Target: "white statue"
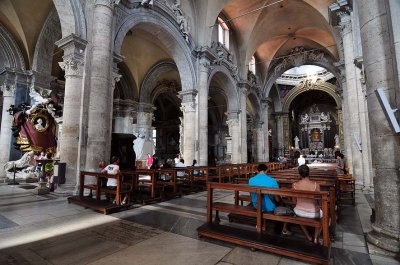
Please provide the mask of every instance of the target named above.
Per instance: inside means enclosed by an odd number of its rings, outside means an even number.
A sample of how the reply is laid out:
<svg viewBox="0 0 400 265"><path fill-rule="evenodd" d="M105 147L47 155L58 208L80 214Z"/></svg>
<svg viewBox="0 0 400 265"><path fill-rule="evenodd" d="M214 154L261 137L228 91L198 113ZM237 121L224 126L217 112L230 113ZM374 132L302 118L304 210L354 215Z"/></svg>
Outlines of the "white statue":
<svg viewBox="0 0 400 265"><path fill-rule="evenodd" d="M183 37L184 37L187 43L189 40L189 33L188 24L186 19L183 15L179 14L177 16L177 21L180 27L180 31L181 31Z"/></svg>
<svg viewBox="0 0 400 265"><path fill-rule="evenodd" d="M309 117L307 113L303 116L301 116L302 123L307 123L309 121Z"/></svg>
<svg viewBox="0 0 400 265"><path fill-rule="evenodd" d="M295 144L295 150L301 149L299 147L299 140L298 136L295 136L294 140Z"/></svg>
<svg viewBox="0 0 400 265"><path fill-rule="evenodd" d="M335 134L334 138L335 140L335 147L339 147L339 138L338 134Z"/></svg>
<svg viewBox="0 0 400 265"><path fill-rule="evenodd" d="M321 121L325 122L329 120L329 114L327 115L323 112L321 112L320 117Z"/></svg>
<svg viewBox="0 0 400 265"><path fill-rule="evenodd" d="M17 169L21 169L35 165L34 158L34 152L32 151L25 153L20 159L15 161L11 161L7 162L4 166L4 170L7 171L9 171L13 169L15 165L16 170Z"/></svg>

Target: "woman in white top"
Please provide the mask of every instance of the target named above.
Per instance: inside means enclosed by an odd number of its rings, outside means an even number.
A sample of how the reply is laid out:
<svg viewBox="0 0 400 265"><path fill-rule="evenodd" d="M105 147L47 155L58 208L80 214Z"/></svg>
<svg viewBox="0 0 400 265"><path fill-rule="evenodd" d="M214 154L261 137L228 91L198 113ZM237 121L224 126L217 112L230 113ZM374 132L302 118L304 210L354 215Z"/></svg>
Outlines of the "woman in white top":
<svg viewBox="0 0 400 265"><path fill-rule="evenodd" d="M115 156L114 155L111 159L111 164L107 165L101 172L102 173L106 173L110 175L116 175L120 173L119 162L119 158ZM111 189L116 189L117 185L117 179L115 178L108 178L107 183L107 187ZM128 198L128 194L125 194L125 196L122 202L121 201L121 205L125 205ZM115 204L116 202L115 197L113 203Z"/></svg>

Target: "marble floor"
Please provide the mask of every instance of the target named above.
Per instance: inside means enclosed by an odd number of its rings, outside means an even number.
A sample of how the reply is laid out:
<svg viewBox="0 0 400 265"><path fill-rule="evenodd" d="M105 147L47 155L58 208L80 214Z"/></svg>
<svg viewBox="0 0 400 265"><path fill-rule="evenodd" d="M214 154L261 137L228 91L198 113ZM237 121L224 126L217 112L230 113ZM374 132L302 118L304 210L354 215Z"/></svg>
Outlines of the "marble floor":
<svg viewBox="0 0 400 265"><path fill-rule="evenodd" d="M68 204L65 198L53 194L40 196L32 194L32 190L16 186L0 185L0 265L17 264L145 264L169 264L173 265L186 264L222 265L235 264L298 265L307 263L259 251L253 252L248 249L210 239L198 239L195 229L205 222L206 192L201 192L184 196L180 198L144 206L136 205L125 211L109 215L104 215L74 204ZM370 204L371 195L359 192L356 199L357 205L344 207L341 213L336 232L336 241L332 246L332 264L399 265L400 263L394 259L377 255L365 241L365 234L371 229L369 219L371 212ZM213 195L221 201L233 199L230 193L218 192ZM223 216L222 221L228 222Z"/></svg>

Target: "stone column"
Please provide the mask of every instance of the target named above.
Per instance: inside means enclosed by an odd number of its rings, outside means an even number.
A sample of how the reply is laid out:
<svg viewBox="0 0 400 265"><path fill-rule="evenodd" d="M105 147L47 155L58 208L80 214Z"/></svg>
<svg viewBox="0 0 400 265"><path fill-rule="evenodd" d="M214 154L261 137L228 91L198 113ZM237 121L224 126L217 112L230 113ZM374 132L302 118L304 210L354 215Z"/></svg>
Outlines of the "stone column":
<svg viewBox="0 0 400 265"><path fill-rule="evenodd" d="M400 191L399 187L400 175L400 137L396 135L385 115L385 111L382 107L375 92L377 88L384 88L386 97L392 107L396 106L396 97L398 98L399 88L395 81L396 67L395 56L390 42L392 32L389 26L388 6L387 1L375 0L360 0L359 11L361 34L366 80L368 112L370 129L372 156L372 165L375 172L374 182L375 212L375 221L372 225L373 231L367 235L367 240L372 243L385 250L396 253L400 252L400 246L399 242L400 234L400 216L399 212L400 206Z"/></svg>
<svg viewBox="0 0 400 265"><path fill-rule="evenodd" d="M112 51L111 53L113 34L113 18L114 2L120 1L106 0L96 0L94 5L93 24L93 30L91 64L90 93L88 117L88 136L87 143L86 170L92 171L96 169L98 162L102 160L108 161L107 153L110 153L107 149L110 140L111 120L110 112L111 108L112 90L110 86L112 67Z"/></svg>
<svg viewBox="0 0 400 265"><path fill-rule="evenodd" d="M198 116L199 138L199 160L198 162L200 166L208 165L208 94L209 90L208 85L208 74L209 60L204 57L200 59L199 71L198 92ZM191 163L193 161L187 161Z"/></svg>
<svg viewBox="0 0 400 265"><path fill-rule="evenodd" d="M131 100L124 100L116 99L118 100L114 100L113 109L113 133L133 134L133 123L134 113L136 116L136 104Z"/></svg>
<svg viewBox="0 0 400 265"><path fill-rule="evenodd" d="M79 166L78 155L80 146L79 141L80 135L81 119L80 115L82 110L82 101L84 61L84 52L87 42L73 34L72 34L56 42L56 45L60 48L64 50L63 62L58 63L65 72L65 89L63 115L63 128L59 142L60 148L60 161L66 163L66 181L65 186L71 186L71 188L79 182Z"/></svg>
<svg viewBox="0 0 400 265"><path fill-rule="evenodd" d="M184 144L183 153L183 157L187 166L195 159L195 152L196 148L195 139L196 107L196 102L192 99L188 100L184 95L182 103L181 109L183 113L183 140Z"/></svg>
<svg viewBox="0 0 400 265"><path fill-rule="evenodd" d="M269 105L268 100L262 100L261 104L262 110L261 118L263 123L262 126L264 142L263 149L264 149L263 153L262 162L268 162L269 160L269 151L270 153L269 146L269 121L268 123L269 115Z"/></svg>
<svg viewBox="0 0 400 265"><path fill-rule="evenodd" d="M263 124L262 122L258 122L257 124L256 131L256 161L258 162L262 162L266 161L264 159L265 148L264 135Z"/></svg>
<svg viewBox="0 0 400 265"><path fill-rule="evenodd" d="M240 110L241 108L240 117L240 124L241 132L240 130L241 144L241 163L247 163L248 159L247 154L247 112L246 104L247 98L247 90L246 86L242 85L241 84L240 91Z"/></svg>
<svg viewBox="0 0 400 265"><path fill-rule="evenodd" d="M6 173L4 170L4 166L9 160L10 156L10 152L12 137L12 131L11 129L13 121L13 116L8 113L7 111L11 105L14 105L15 101L15 93L16 87L15 83L9 84L6 82L0 87L3 94L3 106L1 119L0 140L0 178L6 178Z"/></svg>
<svg viewBox="0 0 400 265"><path fill-rule="evenodd" d="M350 133L346 136L349 137L350 150L352 154L352 164L349 164L352 173L358 186L362 186L364 176L362 162L362 153L359 148L356 141L361 142L359 107L359 102L357 84L358 81L356 77L356 68L354 64L354 58L352 22L349 8L346 12L340 12L340 18L341 34L343 41L346 78L346 87L343 91L343 96L346 100L346 111L345 115L348 120L347 126L349 126Z"/></svg>
<svg viewBox="0 0 400 265"><path fill-rule="evenodd" d="M283 120L281 115L277 114L276 114L275 118L276 126L276 135L277 140L278 154L276 155L283 155L284 143L283 144L284 139L283 124Z"/></svg>
<svg viewBox="0 0 400 265"><path fill-rule="evenodd" d="M229 129L229 134L232 138L232 150L231 161L233 164L237 164L241 162L241 150L242 152L241 144L241 140L240 136L241 132L240 125L240 114L237 112L232 112L228 114L227 124Z"/></svg>

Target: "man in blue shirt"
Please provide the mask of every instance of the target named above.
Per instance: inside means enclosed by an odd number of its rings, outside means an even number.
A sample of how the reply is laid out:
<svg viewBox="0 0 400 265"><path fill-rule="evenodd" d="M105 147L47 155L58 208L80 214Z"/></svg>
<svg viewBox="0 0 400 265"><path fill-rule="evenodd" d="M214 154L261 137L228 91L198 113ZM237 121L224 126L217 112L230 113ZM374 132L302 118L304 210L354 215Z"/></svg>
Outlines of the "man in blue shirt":
<svg viewBox="0 0 400 265"><path fill-rule="evenodd" d="M279 188L277 181L273 178L267 175L266 176L267 166L264 164L260 164L257 169L259 173L253 177L249 179L249 185L252 186L256 186L266 188ZM265 212L272 212L275 210L276 206L274 202L273 203L274 196L270 195L264 195L262 199L262 211ZM251 194L252 202L254 207L257 208L257 195L254 193Z"/></svg>

